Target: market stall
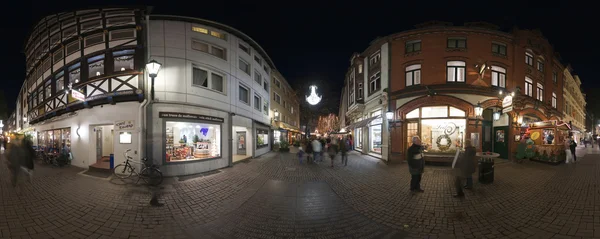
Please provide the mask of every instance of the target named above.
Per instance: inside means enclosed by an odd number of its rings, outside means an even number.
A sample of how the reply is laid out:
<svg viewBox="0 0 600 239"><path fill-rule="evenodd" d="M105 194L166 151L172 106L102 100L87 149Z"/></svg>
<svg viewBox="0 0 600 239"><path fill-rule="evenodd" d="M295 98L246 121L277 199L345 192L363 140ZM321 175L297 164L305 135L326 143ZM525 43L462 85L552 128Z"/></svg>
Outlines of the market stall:
<svg viewBox="0 0 600 239"><path fill-rule="evenodd" d="M524 133L516 136L515 140L520 140L521 142L517 150L517 158L526 158L530 160L545 163L556 165L564 162L566 158L564 141L569 137L570 126L567 123L554 121L544 121L540 122L531 123Z"/></svg>

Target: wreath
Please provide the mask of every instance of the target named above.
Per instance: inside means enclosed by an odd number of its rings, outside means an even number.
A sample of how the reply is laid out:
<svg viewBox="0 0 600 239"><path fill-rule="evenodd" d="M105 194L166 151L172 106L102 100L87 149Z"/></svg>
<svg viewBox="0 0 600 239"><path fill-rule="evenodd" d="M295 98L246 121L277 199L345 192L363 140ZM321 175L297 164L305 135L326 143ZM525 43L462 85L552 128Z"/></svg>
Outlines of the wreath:
<svg viewBox="0 0 600 239"><path fill-rule="evenodd" d="M442 152L448 150L450 148L452 141L450 137L446 134L438 136L437 141L436 139L436 144L437 146ZM441 140L445 137L447 144L443 145L441 144Z"/></svg>

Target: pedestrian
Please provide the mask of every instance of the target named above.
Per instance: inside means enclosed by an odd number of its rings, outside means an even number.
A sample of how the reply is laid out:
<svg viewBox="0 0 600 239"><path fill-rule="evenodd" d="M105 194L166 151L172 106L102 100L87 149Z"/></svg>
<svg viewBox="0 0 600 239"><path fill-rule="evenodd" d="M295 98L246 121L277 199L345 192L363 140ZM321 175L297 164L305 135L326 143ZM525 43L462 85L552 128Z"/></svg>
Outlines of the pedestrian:
<svg viewBox="0 0 600 239"><path fill-rule="evenodd" d="M304 144L306 148L306 152L307 164L311 162L311 159L314 163L313 154L314 153L313 151L312 144L309 138L304 141Z"/></svg>
<svg viewBox="0 0 600 239"><path fill-rule="evenodd" d="M472 175L475 171L475 162L476 149L472 146L471 141L467 139L465 142L465 147L464 152L461 153L458 158L454 169L455 177L455 186L457 193L454 197L464 197L463 187L470 190L472 187ZM467 185L463 186L462 183L463 179L467 179Z"/></svg>
<svg viewBox="0 0 600 239"><path fill-rule="evenodd" d="M407 150L407 160L409 168L409 171L411 175L410 190L413 192L424 192L420 185L420 184L424 170L424 166L423 149L419 136L412 136L412 144Z"/></svg>
<svg viewBox="0 0 600 239"><path fill-rule="evenodd" d="M315 138L314 138L312 142L311 143L312 145L313 157L314 155L313 160L315 162L320 162L320 158L321 154L322 146L321 142Z"/></svg>
<svg viewBox="0 0 600 239"><path fill-rule="evenodd" d="M331 160L331 166L333 169L334 165L334 160L337 154L337 145L336 145L334 140L328 139L327 140L327 151Z"/></svg>
<svg viewBox="0 0 600 239"><path fill-rule="evenodd" d="M28 178L30 182L31 181L33 173L34 165L35 151L33 148L33 144L30 139L24 138L22 140L21 146L23 154L23 158L21 160L21 170L29 176Z"/></svg>
<svg viewBox="0 0 600 239"><path fill-rule="evenodd" d="M570 145L569 145L572 155L574 164L575 163L576 163L577 158L576 157L576 152L577 142L576 144L575 140L571 140Z"/></svg>
<svg viewBox="0 0 600 239"><path fill-rule="evenodd" d="M349 151L351 147L350 144L350 139L345 137L340 141L339 145L339 149L341 153L342 164L344 164L344 166L347 166L348 160L348 154L347 156L348 149Z"/></svg>
<svg viewBox="0 0 600 239"><path fill-rule="evenodd" d="M573 158L572 155L573 155L571 151L571 147L570 147L572 139L568 138L564 140L565 151L566 159L565 163L568 164L573 162Z"/></svg>
<svg viewBox="0 0 600 239"><path fill-rule="evenodd" d="M299 164L302 164L302 160L304 155L303 147L301 145L298 149L297 155L299 160Z"/></svg>

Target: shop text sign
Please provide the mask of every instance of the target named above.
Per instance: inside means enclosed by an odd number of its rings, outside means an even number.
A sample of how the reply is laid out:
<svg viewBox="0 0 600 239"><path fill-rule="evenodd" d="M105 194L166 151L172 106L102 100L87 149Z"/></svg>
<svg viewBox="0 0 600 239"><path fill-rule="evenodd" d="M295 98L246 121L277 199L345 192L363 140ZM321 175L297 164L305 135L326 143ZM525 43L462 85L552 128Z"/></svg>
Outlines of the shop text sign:
<svg viewBox="0 0 600 239"><path fill-rule="evenodd" d="M85 95L82 93L76 90L71 90L71 97L80 101L85 101Z"/></svg>
<svg viewBox="0 0 600 239"><path fill-rule="evenodd" d="M512 103L513 97L509 95L505 97L502 102L502 107L504 108L508 108L506 107L512 106L513 101Z"/></svg>
<svg viewBox="0 0 600 239"><path fill-rule="evenodd" d="M126 121L116 121L114 125L114 128L118 130L125 130L134 129L134 121L132 120L128 120Z"/></svg>
<svg viewBox="0 0 600 239"><path fill-rule="evenodd" d="M217 122L224 122L224 119L222 118L210 116L193 114L187 113L164 112L163 112L159 112L159 117L162 118L173 118L182 119L201 120Z"/></svg>

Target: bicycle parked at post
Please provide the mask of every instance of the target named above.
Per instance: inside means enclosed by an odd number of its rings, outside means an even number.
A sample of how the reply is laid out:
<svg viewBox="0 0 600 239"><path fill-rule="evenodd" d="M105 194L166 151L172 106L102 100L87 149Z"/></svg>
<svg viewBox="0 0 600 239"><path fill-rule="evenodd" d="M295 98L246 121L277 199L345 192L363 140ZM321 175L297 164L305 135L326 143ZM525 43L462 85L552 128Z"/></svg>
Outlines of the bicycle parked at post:
<svg viewBox="0 0 600 239"><path fill-rule="evenodd" d="M142 158L140 162L133 161L132 157L127 155L132 149L127 149L124 154L126 160L124 164L120 164L115 167L113 173L116 177L122 179L126 179L130 177L135 173L138 177L138 181L136 183L141 179L148 185L156 186L161 184L163 180L163 176L160 170L157 165L151 164L150 166L146 166L147 158ZM141 164L142 166L140 173L137 173L136 168L131 164L134 163Z"/></svg>

